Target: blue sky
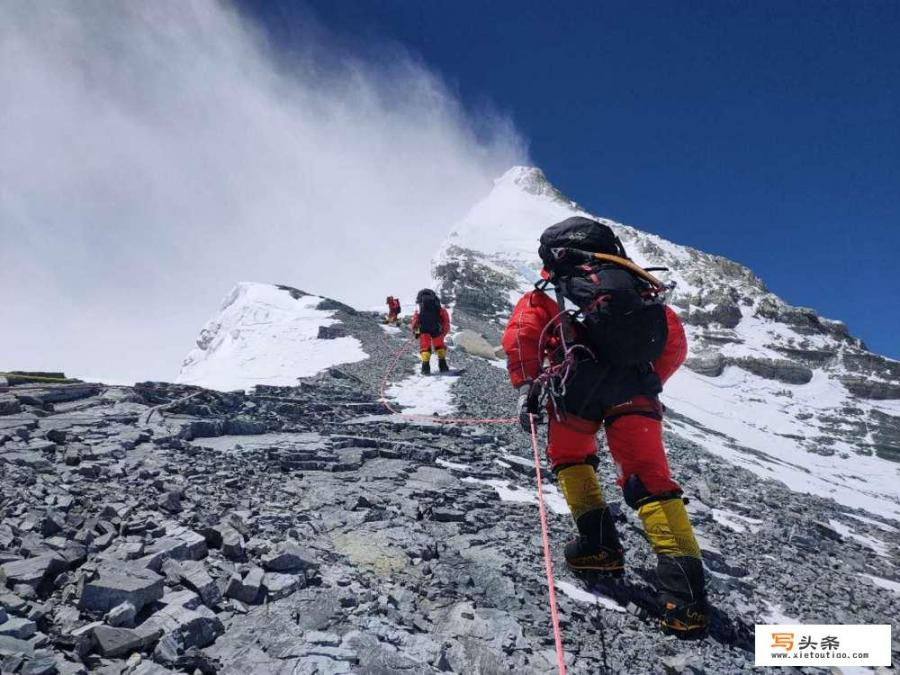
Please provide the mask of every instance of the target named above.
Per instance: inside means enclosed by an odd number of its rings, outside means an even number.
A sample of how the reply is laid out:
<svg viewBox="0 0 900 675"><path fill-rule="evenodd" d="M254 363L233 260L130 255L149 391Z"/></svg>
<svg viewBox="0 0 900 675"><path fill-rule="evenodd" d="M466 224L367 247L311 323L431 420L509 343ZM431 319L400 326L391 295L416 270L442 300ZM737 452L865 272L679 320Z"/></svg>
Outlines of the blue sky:
<svg viewBox="0 0 900 675"><path fill-rule="evenodd" d="M515 2L326 0L310 2L247 3L244 8L264 24L278 49L293 50L294 28L313 19L348 49L384 59L399 45L442 76L474 116L494 108L509 116L529 143L530 157L558 187L591 211L747 264L781 297L843 321L874 350L900 358L900 278L895 271L900 239L900 3L894 2Z"/></svg>

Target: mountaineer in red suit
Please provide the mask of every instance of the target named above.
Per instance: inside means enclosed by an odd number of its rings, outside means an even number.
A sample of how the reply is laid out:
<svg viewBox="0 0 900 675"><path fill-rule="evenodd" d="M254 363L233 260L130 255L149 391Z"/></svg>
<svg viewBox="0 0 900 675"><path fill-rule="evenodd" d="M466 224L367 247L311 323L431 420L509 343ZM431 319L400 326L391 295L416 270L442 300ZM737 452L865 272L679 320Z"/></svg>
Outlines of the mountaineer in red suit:
<svg viewBox="0 0 900 675"><path fill-rule="evenodd" d="M709 619L701 554L682 499L682 491L671 475L662 439L663 407L657 398L664 384L686 359L687 343L682 324L675 313L661 301L666 287L628 259L621 242L607 225L578 216L549 227L541 236L542 281L517 302L502 339L512 383L519 391L519 416L523 429L530 432L532 420L540 421L546 411L549 420L547 455L574 518L579 535L564 548L567 565L577 573L618 575L624 571L624 551L596 475L598 444L595 436L603 427L626 503L637 511L658 561L657 567L663 629L683 637L698 637L707 631ZM566 299L578 310L564 312ZM556 299L544 292L551 286L556 290Z"/></svg>
<svg viewBox="0 0 900 675"><path fill-rule="evenodd" d="M439 371L443 373L450 372L446 357L445 337L450 330L450 316L446 309L442 306L436 293L430 289L422 289L416 296L417 308L412 318L411 326L414 334L419 340L421 363L421 374L427 375L431 374L430 363L432 351L437 352Z"/></svg>
<svg viewBox="0 0 900 675"><path fill-rule="evenodd" d="M399 325L399 317L401 310L401 306L399 300L393 296L387 296L386 303L388 307L388 313L385 319L386 324L395 326Z"/></svg>

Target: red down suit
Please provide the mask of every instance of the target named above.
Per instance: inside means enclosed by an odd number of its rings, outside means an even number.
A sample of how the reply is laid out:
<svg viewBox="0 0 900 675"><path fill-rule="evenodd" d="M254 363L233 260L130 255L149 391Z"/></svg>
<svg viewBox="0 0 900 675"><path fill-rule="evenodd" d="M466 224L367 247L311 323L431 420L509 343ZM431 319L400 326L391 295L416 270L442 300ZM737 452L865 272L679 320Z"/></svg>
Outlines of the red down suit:
<svg viewBox="0 0 900 675"><path fill-rule="evenodd" d="M592 463L598 449L596 435L601 426L605 427L609 448L617 467L619 483L623 488L628 477L636 476L651 495L681 493L680 488L671 476L662 440L662 407L657 398L664 384L686 359L687 341L681 321L671 308L665 307L668 336L661 355L653 362L642 366L619 367L614 364L603 364L601 359L583 358L576 364L572 378L567 384L563 410L555 410L550 406L547 453L554 469L573 464ZM513 386L517 387L536 378L545 359L552 359L558 345L545 338L557 324L560 311L557 302L543 292L535 290L525 294L516 305L503 335L502 344L508 359L507 367ZM545 345L541 354L542 335Z"/></svg>
<svg viewBox="0 0 900 675"><path fill-rule="evenodd" d="M429 333L421 329L420 311L416 309L411 321L411 327L414 333L419 332L419 344L420 352L440 351L438 357L443 357L443 350L445 350L445 337L450 329L450 317L446 308L441 307L438 316L438 321L440 328L437 333Z"/></svg>

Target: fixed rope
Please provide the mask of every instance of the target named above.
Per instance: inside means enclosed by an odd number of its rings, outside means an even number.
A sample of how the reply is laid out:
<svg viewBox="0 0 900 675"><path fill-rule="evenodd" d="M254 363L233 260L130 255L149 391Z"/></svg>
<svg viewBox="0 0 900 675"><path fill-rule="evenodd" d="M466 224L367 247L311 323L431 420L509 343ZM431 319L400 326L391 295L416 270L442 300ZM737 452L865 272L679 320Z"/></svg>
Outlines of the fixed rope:
<svg viewBox="0 0 900 675"><path fill-rule="evenodd" d="M566 667L556 600L555 585L550 548L550 542L543 491L540 456L537 439L534 414L529 414L530 429L536 477L544 562L547 581L550 605L551 621L553 629L559 675L566 675Z"/></svg>
<svg viewBox="0 0 900 675"><path fill-rule="evenodd" d="M544 499L540 455L534 414L529 414L530 433L535 469L544 564L549 597L551 621L553 630L559 675L566 675L567 672L556 598L555 585L550 547L549 530ZM388 379L395 369L400 358L413 342L415 338L409 338L396 353L381 382L380 395L383 405L393 414L411 418L424 419L446 423L473 424L507 424L518 422L518 418L439 418L434 416L405 414L396 410L388 403L385 393Z"/></svg>

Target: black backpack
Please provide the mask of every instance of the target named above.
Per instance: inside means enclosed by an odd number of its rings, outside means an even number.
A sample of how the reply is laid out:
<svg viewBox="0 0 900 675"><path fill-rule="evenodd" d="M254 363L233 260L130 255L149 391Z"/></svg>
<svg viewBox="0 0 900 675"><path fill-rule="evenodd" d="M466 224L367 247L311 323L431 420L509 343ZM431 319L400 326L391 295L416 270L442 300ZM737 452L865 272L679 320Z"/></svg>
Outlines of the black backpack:
<svg viewBox="0 0 900 675"><path fill-rule="evenodd" d="M563 274L571 273L578 264L582 263L583 259L562 253L561 250L567 249L609 254L624 258L627 258L623 245L609 226L584 217L577 216L569 218L546 229L540 237L539 254L547 271Z"/></svg>
<svg viewBox="0 0 900 675"><path fill-rule="evenodd" d="M579 307L580 332L599 360L615 366L628 366L644 364L660 357L668 336L668 328L664 306L658 295L660 289L628 266L629 262L620 240L607 225L582 217L573 217L550 227L541 236L539 253L550 276L550 281L564 297ZM617 257L621 262L595 260L585 253L602 253Z"/></svg>
<svg viewBox="0 0 900 675"><path fill-rule="evenodd" d="M436 293L430 289L423 289L417 294L416 301L419 307L419 327L422 332L433 336L437 336L441 334L442 328L440 316L441 308L441 303Z"/></svg>

